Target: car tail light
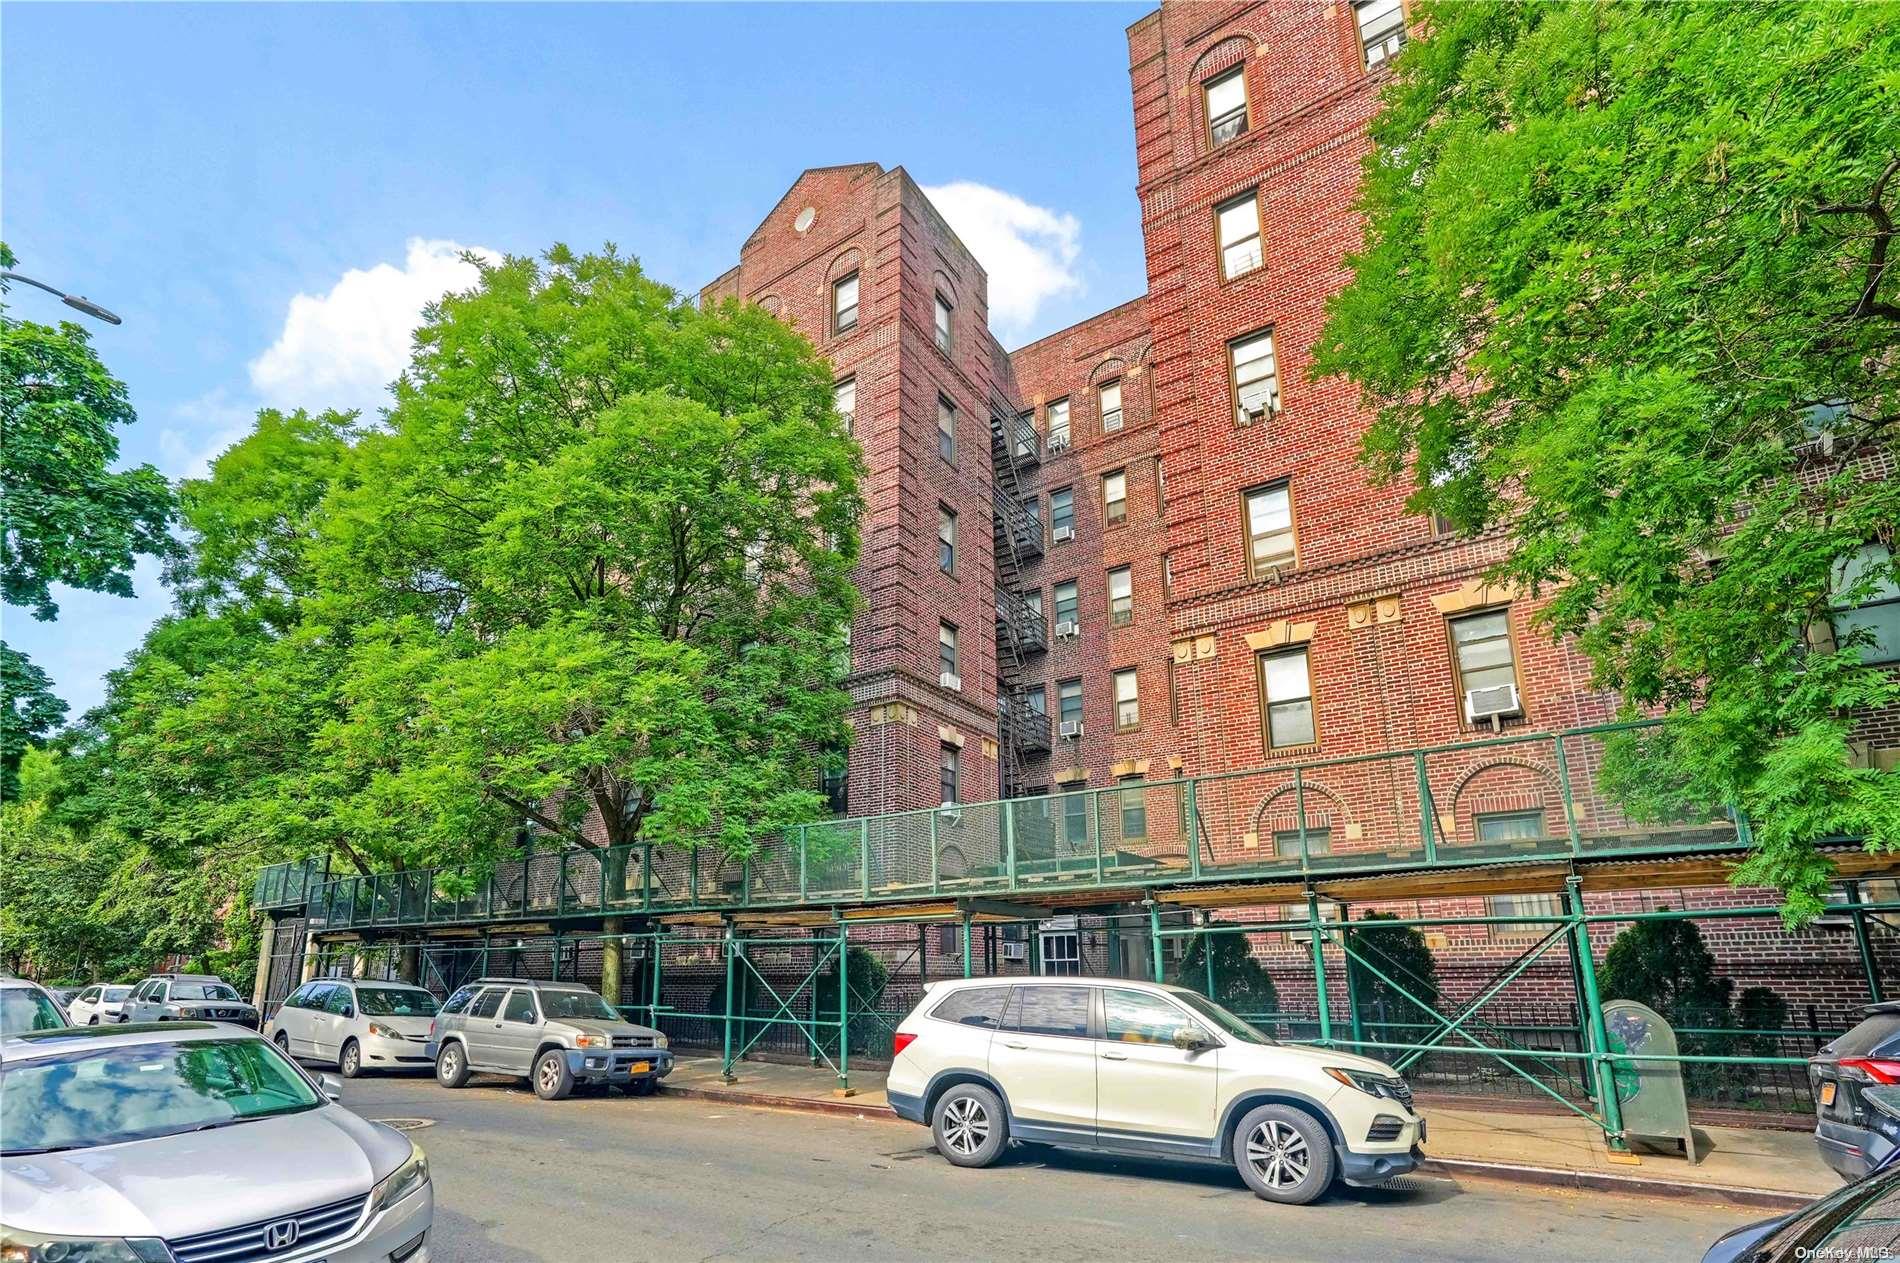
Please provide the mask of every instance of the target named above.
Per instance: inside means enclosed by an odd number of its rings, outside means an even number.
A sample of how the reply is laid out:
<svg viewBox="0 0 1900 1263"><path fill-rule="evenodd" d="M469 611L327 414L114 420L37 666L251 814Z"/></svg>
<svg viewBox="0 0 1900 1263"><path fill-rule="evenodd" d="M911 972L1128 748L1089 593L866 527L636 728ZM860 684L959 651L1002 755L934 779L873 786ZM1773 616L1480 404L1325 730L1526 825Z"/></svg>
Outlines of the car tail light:
<svg viewBox="0 0 1900 1263"><path fill-rule="evenodd" d="M893 1035L893 1057L902 1054L917 1038L916 1033L898 1032Z"/></svg>
<svg viewBox="0 0 1900 1263"><path fill-rule="evenodd" d="M1871 1058L1845 1058L1838 1063L1841 1069L1854 1068L1865 1074L1877 1084L1893 1084L1900 1083L1900 1061Z"/></svg>

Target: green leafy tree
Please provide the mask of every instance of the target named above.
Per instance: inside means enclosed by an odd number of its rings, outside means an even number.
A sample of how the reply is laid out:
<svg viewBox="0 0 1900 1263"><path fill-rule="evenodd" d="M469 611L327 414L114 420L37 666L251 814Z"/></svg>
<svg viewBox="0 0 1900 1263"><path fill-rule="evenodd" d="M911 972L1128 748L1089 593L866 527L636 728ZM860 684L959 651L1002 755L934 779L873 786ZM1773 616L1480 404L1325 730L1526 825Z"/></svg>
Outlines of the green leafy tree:
<svg viewBox="0 0 1900 1263"><path fill-rule="evenodd" d="M53 693L47 676L25 656L0 641L0 804L13 802L19 795L18 772L22 759L30 746L42 742L54 732L64 720L68 707Z"/></svg>
<svg viewBox="0 0 1900 1263"><path fill-rule="evenodd" d="M1654 805L1699 818L1729 803L1748 811L1757 848L1735 880L1784 889L1791 922L1817 914L1831 869L1811 845L1824 835L1861 836L1873 849L1900 845L1900 776L1847 765L1848 713L1900 701L1900 682L1863 664L1865 633L1833 638L1829 615L1894 581L1893 565L1862 546L1891 539L1900 515L1900 481L1890 476L1900 427L1900 271L1892 254L1900 194L1900 25L1882 4L1625 5L1426 0L1415 16L1431 35L1404 50L1376 120L1363 195L1367 237L1317 347L1314 374L1346 374L1378 411L1363 448L1377 477L1414 480L1411 506L1509 541L1498 575L1551 598L1542 616L1551 632L1577 636L1602 686L1617 689L1633 712L1667 711L1662 734L1623 742L1624 783L1647 782Z"/></svg>
<svg viewBox="0 0 1900 1263"><path fill-rule="evenodd" d="M49 587L54 583L124 596L132 596L131 570L137 554L165 558L175 551L168 529L174 507L170 485L150 464L115 473L110 467L118 457L117 429L136 420L123 383L111 375L93 349L86 329L69 321L53 326L13 319L0 303L0 423L6 438L0 449L0 592L8 603L31 609L37 618L50 619L58 612ZM0 243L0 267L12 267L16 256Z"/></svg>
<svg viewBox="0 0 1900 1263"><path fill-rule="evenodd" d="M1279 1002L1272 976L1253 955L1245 933L1204 933L1192 936L1171 979L1175 984L1205 993L1209 991L1210 966L1213 980L1211 998L1251 1020L1277 1012Z"/></svg>
<svg viewBox="0 0 1900 1263"><path fill-rule="evenodd" d="M1707 1028L1727 1026L1731 983L1717 975L1715 962L1694 922L1683 920L1634 922L1617 936L1606 955L1599 975L1602 999L1631 999L1646 1005L1678 1025Z"/></svg>
<svg viewBox="0 0 1900 1263"><path fill-rule="evenodd" d="M1438 1008L1440 989L1436 974L1436 957L1419 928L1407 926L1378 926L1378 922L1398 919L1392 914L1373 911L1348 925L1347 939L1354 951L1366 957L1382 973L1433 1009ZM1359 960L1349 956L1347 966L1352 978L1352 993L1363 1017L1373 1020L1408 1024L1432 1021L1429 1015ZM1411 1039L1393 1039L1385 1042L1409 1043Z"/></svg>

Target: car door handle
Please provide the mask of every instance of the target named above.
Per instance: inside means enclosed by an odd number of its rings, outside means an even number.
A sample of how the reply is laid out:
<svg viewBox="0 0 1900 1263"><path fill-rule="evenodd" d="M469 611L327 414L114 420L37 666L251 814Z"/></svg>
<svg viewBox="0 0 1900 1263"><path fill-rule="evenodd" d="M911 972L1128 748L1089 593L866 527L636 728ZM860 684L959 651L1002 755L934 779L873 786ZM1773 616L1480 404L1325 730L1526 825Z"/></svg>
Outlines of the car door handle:
<svg viewBox="0 0 1900 1263"><path fill-rule="evenodd" d="M1124 1061L1128 1060L1127 1054L1118 1052L1102 1052L1103 1059L1119 1061Z"/></svg>
<svg viewBox="0 0 1900 1263"><path fill-rule="evenodd" d="M1015 1050L1023 1050L1027 1048L1026 1043L1006 1041L1004 1047Z"/></svg>

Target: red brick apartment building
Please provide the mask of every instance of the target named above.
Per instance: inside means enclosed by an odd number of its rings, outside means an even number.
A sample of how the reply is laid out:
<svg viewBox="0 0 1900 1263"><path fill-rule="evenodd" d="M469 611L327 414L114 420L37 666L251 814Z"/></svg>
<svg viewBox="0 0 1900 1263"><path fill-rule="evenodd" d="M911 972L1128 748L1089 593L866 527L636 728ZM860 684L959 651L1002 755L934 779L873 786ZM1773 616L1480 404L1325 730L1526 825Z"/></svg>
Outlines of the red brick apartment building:
<svg viewBox="0 0 1900 1263"><path fill-rule="evenodd" d="M1309 352L1362 231L1354 200L1387 59L1406 38L1399 0L1169 3L1128 28L1138 182L1148 273L1147 294L1009 353L988 332L986 273L905 171L871 163L808 169L785 194L702 298L740 297L771 310L811 337L832 363L870 472L860 584L867 604L852 630L854 742L841 804L853 816L1206 775L1610 721L1616 699L1592 689L1587 662L1531 626L1532 602L1483 581L1503 541L1455 538L1405 508L1406 487L1373 485L1356 456L1367 416L1349 382L1308 379ZM1442 841L1562 833L1562 805L1538 758L1502 755L1435 798ZM1376 845L1380 828L1365 799L1409 793L1410 762L1314 778L1303 812L1310 849ZM1788 999L1822 995L1820 977L1855 979L1845 935L1776 936L1753 924L1710 932L1753 960L1785 950ZM1243 823L1218 828L1201 844L1222 861L1296 844L1301 816L1289 799L1241 803L1250 781L1224 790ZM1177 856L1188 844L1177 815L1130 788L1100 826ZM1514 956L1523 936L1476 929L1435 938L1442 955ZM1741 901L1740 891L1618 896L1618 905ZM1077 827L1085 796L1065 794L1055 827ZM1442 899L1426 912L1482 913L1483 901ZM1547 895L1491 900L1532 910Z"/></svg>

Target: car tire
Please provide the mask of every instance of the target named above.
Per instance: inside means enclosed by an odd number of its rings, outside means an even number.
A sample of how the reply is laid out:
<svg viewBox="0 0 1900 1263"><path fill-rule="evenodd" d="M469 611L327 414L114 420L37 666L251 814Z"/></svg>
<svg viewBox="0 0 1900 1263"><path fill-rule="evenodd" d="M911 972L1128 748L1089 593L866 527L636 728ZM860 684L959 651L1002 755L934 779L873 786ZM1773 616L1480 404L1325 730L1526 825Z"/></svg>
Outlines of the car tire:
<svg viewBox="0 0 1900 1263"><path fill-rule="evenodd" d="M570 1095L574 1087L574 1079L564 1052L558 1049L548 1049L535 1060L531 1081L536 1095L544 1100L556 1100L563 1099Z"/></svg>
<svg viewBox="0 0 1900 1263"><path fill-rule="evenodd" d="M287 1057L291 1056L290 1044L286 1032L280 1030L273 1036L273 1044Z"/></svg>
<svg viewBox="0 0 1900 1263"><path fill-rule="evenodd" d="M98 1014L93 1014L89 1016L87 1024L89 1026L96 1026L100 1024Z"/></svg>
<svg viewBox="0 0 1900 1263"><path fill-rule="evenodd" d="M1008 1143L1007 1125L1001 1102L996 1093L978 1083L961 1083L948 1088L938 1100L933 1111L932 1131L937 1151L954 1166L977 1168L988 1166L998 1159Z"/></svg>
<svg viewBox="0 0 1900 1263"><path fill-rule="evenodd" d="M436 1079L441 1086L451 1089L460 1089L468 1082L469 1070L465 1052L459 1042L443 1043L438 1052L435 1069Z"/></svg>
<svg viewBox="0 0 1900 1263"><path fill-rule="evenodd" d="M1236 1127L1231 1154L1241 1177L1259 1198L1283 1204L1305 1205L1319 1198L1332 1186L1335 1170L1335 1157L1329 1132L1313 1115L1291 1105L1267 1104L1249 1111Z"/></svg>
<svg viewBox="0 0 1900 1263"><path fill-rule="evenodd" d="M338 1064L338 1072L346 1079L358 1078L362 1072L360 1045L353 1038L345 1041L339 1053Z"/></svg>

